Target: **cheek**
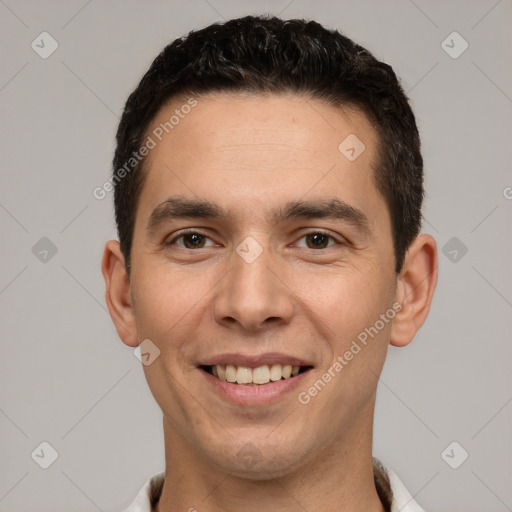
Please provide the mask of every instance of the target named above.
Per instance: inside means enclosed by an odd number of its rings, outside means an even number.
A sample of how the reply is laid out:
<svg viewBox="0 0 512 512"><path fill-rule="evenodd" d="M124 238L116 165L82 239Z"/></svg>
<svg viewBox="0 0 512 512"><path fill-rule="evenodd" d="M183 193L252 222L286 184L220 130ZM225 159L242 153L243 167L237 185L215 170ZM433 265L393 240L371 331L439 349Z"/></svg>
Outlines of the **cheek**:
<svg viewBox="0 0 512 512"><path fill-rule="evenodd" d="M326 278L309 279L310 286L304 288L305 297L315 312L316 330L324 329L329 346L330 360L325 359L322 365L323 374L320 378L331 390L318 397L317 406L319 411L331 408L333 402L341 406L335 415L341 421L347 412L362 403L368 403L374 393L377 380L385 360L394 311L392 307L394 295L393 278L391 272L388 279L384 269L366 267L364 272L353 268L338 269L337 275ZM385 315L383 321L380 315Z"/></svg>
<svg viewBox="0 0 512 512"><path fill-rule="evenodd" d="M393 316L395 312L392 307L394 294L393 281L384 279L377 274L368 273L363 276L358 275L344 281L344 290L339 294L336 321L334 327L333 345L334 359L340 361L343 366L342 377L350 380L355 394L364 393L370 383L372 388L376 377L380 372L386 356ZM381 270L380 276L384 275Z"/></svg>
<svg viewBox="0 0 512 512"><path fill-rule="evenodd" d="M136 323L139 336L163 341L175 338L175 333L183 330L193 319L204 303L205 291L201 286L201 280L191 280L189 275L185 276L175 269L171 272L165 270L165 263L158 266L142 266L133 269L133 282L132 289Z"/></svg>
<svg viewBox="0 0 512 512"><path fill-rule="evenodd" d="M392 279L384 278L384 270L367 265L363 268L345 267L333 268L332 272L315 275L304 273L296 284L296 289L302 301L312 312L317 321L324 323L330 333L330 337L334 344L341 344L341 349L348 339L356 336L360 331L374 323L391 305L394 294Z"/></svg>
<svg viewBox="0 0 512 512"><path fill-rule="evenodd" d="M319 416L331 418L325 425L335 435L339 425L356 415L358 408L371 403L387 352L388 343L394 311L392 307L393 301L392 282L382 278L377 279L378 274L347 271L336 278L332 278L323 282L316 279L316 286L307 289L307 297L315 302L315 315L317 323L327 325L329 347L331 353L330 360L324 360L322 367L312 388L302 389L304 400L311 399L312 408Z"/></svg>

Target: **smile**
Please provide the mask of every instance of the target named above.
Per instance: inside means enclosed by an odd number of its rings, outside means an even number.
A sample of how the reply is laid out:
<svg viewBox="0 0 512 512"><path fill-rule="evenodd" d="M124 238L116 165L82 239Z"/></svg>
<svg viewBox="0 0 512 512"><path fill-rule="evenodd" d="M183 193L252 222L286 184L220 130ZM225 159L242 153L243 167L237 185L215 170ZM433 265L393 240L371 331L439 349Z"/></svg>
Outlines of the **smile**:
<svg viewBox="0 0 512 512"><path fill-rule="evenodd" d="M310 366L293 366L289 364L279 364L263 365L253 368L246 366L238 366L231 364L215 364L217 365L202 366L202 369L219 380L234 384L249 386L262 386L270 383L293 378L310 369Z"/></svg>

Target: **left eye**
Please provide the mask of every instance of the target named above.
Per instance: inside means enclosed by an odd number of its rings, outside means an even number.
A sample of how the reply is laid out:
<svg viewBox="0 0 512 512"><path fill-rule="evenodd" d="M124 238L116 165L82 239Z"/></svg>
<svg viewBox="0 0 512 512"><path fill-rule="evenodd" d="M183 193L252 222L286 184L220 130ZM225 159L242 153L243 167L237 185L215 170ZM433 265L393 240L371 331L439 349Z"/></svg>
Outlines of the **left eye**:
<svg viewBox="0 0 512 512"><path fill-rule="evenodd" d="M302 236L300 240L305 240L305 247L311 249L323 249L331 246L336 244L336 243L332 236L325 233L319 232L313 232ZM302 247L304 247L304 245L297 244Z"/></svg>
<svg viewBox="0 0 512 512"><path fill-rule="evenodd" d="M207 237L199 233L192 232L190 233L183 234L175 238L171 243L187 249L200 249L209 246L213 245L213 242ZM211 242L207 245L207 241Z"/></svg>

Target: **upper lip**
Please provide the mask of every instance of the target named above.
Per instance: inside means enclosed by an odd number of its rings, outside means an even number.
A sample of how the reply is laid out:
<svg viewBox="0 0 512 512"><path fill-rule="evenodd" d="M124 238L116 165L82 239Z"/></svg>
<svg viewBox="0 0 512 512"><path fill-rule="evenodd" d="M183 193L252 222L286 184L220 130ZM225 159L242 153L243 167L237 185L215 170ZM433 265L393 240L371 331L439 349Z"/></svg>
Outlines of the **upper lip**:
<svg viewBox="0 0 512 512"><path fill-rule="evenodd" d="M252 368L256 368L265 365L279 364L283 365L302 366L313 366L311 363L304 359L282 353L273 352L256 355L251 355L236 353L228 353L216 355L208 358L201 362L199 366L209 366L230 364L236 366L243 366Z"/></svg>

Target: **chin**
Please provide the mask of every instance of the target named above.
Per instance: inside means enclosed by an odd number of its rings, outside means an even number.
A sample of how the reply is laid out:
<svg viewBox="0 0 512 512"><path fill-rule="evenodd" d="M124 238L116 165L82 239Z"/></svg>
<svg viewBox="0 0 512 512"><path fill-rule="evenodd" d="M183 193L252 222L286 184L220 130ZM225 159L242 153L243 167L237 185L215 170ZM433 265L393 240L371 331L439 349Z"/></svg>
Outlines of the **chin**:
<svg viewBox="0 0 512 512"><path fill-rule="evenodd" d="M211 454L213 464L222 471L236 477L254 481L263 481L283 477L292 473L304 465L309 458L302 445L296 442L281 443L276 445L267 441L266 445L264 441L248 441L240 446L235 448L231 445L228 450L224 450L220 453Z"/></svg>

